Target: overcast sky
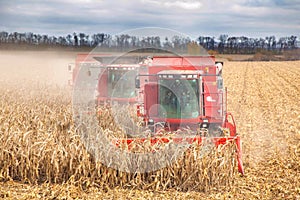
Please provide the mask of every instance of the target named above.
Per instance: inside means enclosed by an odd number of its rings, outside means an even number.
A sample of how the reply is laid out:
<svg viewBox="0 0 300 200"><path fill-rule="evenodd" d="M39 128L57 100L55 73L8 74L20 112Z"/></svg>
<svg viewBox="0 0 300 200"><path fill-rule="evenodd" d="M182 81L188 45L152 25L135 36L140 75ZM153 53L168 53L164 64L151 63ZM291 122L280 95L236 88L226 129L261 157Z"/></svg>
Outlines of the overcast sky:
<svg viewBox="0 0 300 200"><path fill-rule="evenodd" d="M106 33L115 34L131 29L146 27L159 27L176 30L194 38L200 35L205 35L218 37L221 34L225 34L239 36L243 35L251 37L264 37L269 35L284 36L296 35L300 38L300 0L210 0L206 1L202 0L125 0L0 0L0 31L16 32L32 32L41 34L58 35L64 35L75 32L83 32L89 34L102 32Z"/></svg>

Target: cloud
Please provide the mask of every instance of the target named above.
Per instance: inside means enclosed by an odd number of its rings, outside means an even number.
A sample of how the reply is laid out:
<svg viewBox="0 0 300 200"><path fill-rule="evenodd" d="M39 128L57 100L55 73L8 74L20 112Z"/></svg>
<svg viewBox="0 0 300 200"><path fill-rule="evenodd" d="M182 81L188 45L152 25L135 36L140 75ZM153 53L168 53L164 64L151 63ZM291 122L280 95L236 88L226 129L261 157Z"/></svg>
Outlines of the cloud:
<svg viewBox="0 0 300 200"><path fill-rule="evenodd" d="M151 5L152 4L157 6L158 5L162 7L169 8L178 8L188 10L195 10L201 8L202 4L200 1L193 1L189 0L179 1L161 0L163 1L155 0L143 0L142 2L146 4Z"/></svg>
<svg viewBox="0 0 300 200"><path fill-rule="evenodd" d="M176 30L196 37L199 35L210 35L217 36L221 34L257 36L263 36L273 34L280 36L300 33L300 20L299 16L300 0L234 0L230 1L224 0L212 0L208 1L200 0L185 0L181 1L161 0L117 0L113 1L105 0L45 0L41 1L31 0L20 0L0 1L0 30L10 31L46 33L51 34L66 34L74 32L84 32L90 34L100 32L104 32L114 34L128 29L132 29L142 27L162 27Z"/></svg>

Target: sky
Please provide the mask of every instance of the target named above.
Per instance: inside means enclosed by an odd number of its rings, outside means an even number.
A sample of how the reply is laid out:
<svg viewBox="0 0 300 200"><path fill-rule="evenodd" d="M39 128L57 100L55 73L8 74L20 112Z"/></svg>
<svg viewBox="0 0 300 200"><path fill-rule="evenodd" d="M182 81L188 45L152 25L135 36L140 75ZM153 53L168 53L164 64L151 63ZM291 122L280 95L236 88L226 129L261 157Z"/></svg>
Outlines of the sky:
<svg viewBox="0 0 300 200"><path fill-rule="evenodd" d="M300 37L300 0L209 0L207 1L201 0L97 0L0 0L0 31L15 32L32 32L40 34L57 35L56 36L82 32L87 34L102 33L108 33L113 35L146 27L158 27L179 32L196 39L199 35L217 37L221 34L226 34L233 36L264 37L274 35L278 37L294 35Z"/></svg>

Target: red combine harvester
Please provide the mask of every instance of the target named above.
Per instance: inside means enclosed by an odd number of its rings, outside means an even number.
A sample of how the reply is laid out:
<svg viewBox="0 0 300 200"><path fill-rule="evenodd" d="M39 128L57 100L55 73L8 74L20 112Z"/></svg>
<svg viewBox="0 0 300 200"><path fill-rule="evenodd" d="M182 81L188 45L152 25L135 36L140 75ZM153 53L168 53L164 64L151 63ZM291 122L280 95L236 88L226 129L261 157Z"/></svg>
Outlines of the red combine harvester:
<svg viewBox="0 0 300 200"><path fill-rule="evenodd" d="M111 58L101 55L86 55L86 59L81 63L81 67L87 63L87 73L91 75L90 69L96 69L97 81L95 101L97 105L120 103L129 103L137 107L137 115L143 119L144 125L152 131L153 135L150 139L151 144L172 142L179 143L196 143L200 145L205 141L211 141L217 146L232 142L236 144L237 153L238 169L241 174L244 174L242 159L242 150L240 137L236 132L236 127L234 119L231 113L227 112L227 91L223 85L222 70L223 62L215 62L214 56L155 56L151 59L147 58L142 63L140 58L132 57L123 58L116 62L105 63L105 59L111 60ZM126 143L129 147L132 142L143 142L149 138L136 138L120 138L113 141L114 145L119 146ZM189 136L177 134L175 137L169 136L160 136L162 130L172 133L179 133L179 130L188 130L193 134ZM73 70L73 82L78 73L80 65L76 65L78 68ZM127 63L128 58L132 60Z"/></svg>
<svg viewBox="0 0 300 200"><path fill-rule="evenodd" d="M100 105L112 103L128 103L133 104L137 102L137 98L135 86L135 78L138 74L139 64L140 58L131 56L115 57L110 55L98 54L78 54L76 58L75 67L72 69L71 65L69 65L69 70L72 74L71 80L69 80L69 85L74 85L76 80L79 79L79 81L88 81L93 82L93 80L97 80L97 84L89 86L88 90L89 89L93 88L94 92L94 100L96 101L96 105ZM79 71L81 72L80 77L79 76Z"/></svg>
<svg viewBox="0 0 300 200"><path fill-rule="evenodd" d="M214 56L192 56L180 57L174 56L172 57L153 57L152 62L149 64L140 66L139 73L136 78L136 87L139 91L137 107L137 115L143 118L146 126L148 126L155 136L150 139L152 144L159 142L167 143L171 140L178 143L187 142L191 144L195 142L200 144L207 139L214 142L216 146L224 144L228 142L235 142L237 147L238 171L244 175L242 160L242 153L240 136L236 132L236 125L233 117L226 109L226 89L223 85L222 70L223 62L216 63ZM172 132L188 129L194 133L192 137L178 135L174 138L158 136L161 129ZM140 138L131 138L127 139L118 139L115 144L127 143L129 145L134 141L139 140L142 142L146 139ZM206 130L205 135L201 130Z"/></svg>
<svg viewBox="0 0 300 200"><path fill-rule="evenodd" d="M96 102L97 100L97 105L102 105L106 103L113 103L115 102L120 104L124 103L128 103L132 104L136 103L137 99L135 88L135 77L137 76L138 72L139 65L135 64L114 64L112 65L102 66L102 68L98 78L98 82L95 94Z"/></svg>

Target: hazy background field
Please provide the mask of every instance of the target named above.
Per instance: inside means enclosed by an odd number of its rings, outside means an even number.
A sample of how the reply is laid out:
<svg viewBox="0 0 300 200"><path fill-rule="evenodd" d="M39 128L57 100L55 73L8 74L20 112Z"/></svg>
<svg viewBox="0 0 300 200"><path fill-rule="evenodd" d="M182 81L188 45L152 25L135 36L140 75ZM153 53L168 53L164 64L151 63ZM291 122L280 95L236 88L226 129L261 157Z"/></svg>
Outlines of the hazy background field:
<svg viewBox="0 0 300 200"><path fill-rule="evenodd" d="M43 83L63 86L67 84L68 79L70 78L70 74L68 71L68 64L75 62L77 52L53 51L12 51L0 51L0 71L1 81L6 81L8 80L13 82L14 80L18 79L17 83L21 80L33 81L37 81Z"/></svg>

